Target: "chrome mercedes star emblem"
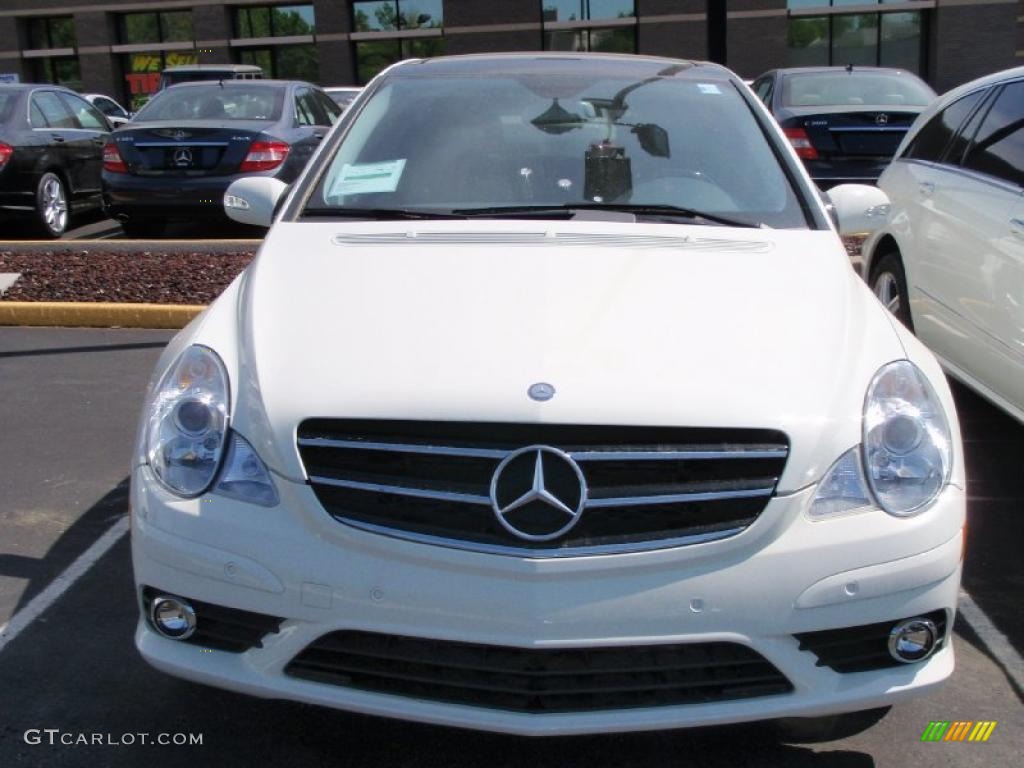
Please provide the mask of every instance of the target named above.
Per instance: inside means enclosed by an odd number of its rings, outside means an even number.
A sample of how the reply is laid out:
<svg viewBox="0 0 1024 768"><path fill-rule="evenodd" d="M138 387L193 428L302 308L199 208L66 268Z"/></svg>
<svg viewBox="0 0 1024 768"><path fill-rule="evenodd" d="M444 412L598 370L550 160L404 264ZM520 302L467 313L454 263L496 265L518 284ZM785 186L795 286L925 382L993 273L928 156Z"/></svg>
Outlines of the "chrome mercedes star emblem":
<svg viewBox="0 0 1024 768"><path fill-rule="evenodd" d="M889 116L883 113L878 115L877 114L875 121L877 125L882 126L887 125L889 121Z"/></svg>
<svg viewBox="0 0 1024 768"><path fill-rule="evenodd" d="M527 541L547 541L555 539L568 532L578 522L586 504L587 488L583 473L575 461L567 453L548 446L534 445L514 451L502 460L496 469L492 478L490 493L491 504L499 523L512 534Z"/></svg>
<svg viewBox="0 0 1024 768"><path fill-rule="evenodd" d="M187 148L179 148L174 151L173 160L176 166L183 167L192 165L193 157L191 150Z"/></svg>
<svg viewBox="0 0 1024 768"><path fill-rule="evenodd" d="M528 396L532 399L539 402L545 402L551 399L555 393L555 389L553 385L545 382L536 382L528 388Z"/></svg>
<svg viewBox="0 0 1024 768"><path fill-rule="evenodd" d="M181 130L177 130L173 135L173 137L176 141L180 141L184 140L187 136L186 132Z"/></svg>

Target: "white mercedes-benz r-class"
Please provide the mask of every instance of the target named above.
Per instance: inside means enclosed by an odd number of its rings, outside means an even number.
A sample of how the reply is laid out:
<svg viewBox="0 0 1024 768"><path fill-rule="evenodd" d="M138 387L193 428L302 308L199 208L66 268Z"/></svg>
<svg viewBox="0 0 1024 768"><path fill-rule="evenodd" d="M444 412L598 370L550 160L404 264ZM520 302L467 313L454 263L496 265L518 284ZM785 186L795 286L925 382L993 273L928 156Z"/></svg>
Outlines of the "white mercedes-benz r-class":
<svg viewBox="0 0 1024 768"><path fill-rule="evenodd" d="M964 462L951 392L934 357L890 315L852 269L836 231L860 231L873 217L878 191L849 185L820 198L780 129L737 76L716 65L633 56L524 54L457 57L399 63L377 77L327 137L291 189L270 178L240 179L225 194L225 207L237 220L272 225L253 264L165 349L147 394L132 475L132 543L140 618L135 641L145 660L167 673L244 693L425 722L532 735L657 729L767 719L838 729L864 727L895 701L932 691L949 678L965 519Z"/></svg>

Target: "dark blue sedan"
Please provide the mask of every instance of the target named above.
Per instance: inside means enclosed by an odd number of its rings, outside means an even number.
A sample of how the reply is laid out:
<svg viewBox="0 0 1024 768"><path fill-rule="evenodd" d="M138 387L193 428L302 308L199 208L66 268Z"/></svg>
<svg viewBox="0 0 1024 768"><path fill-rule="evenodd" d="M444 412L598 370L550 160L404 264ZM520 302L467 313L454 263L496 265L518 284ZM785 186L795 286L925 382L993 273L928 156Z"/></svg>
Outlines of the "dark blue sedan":
<svg viewBox="0 0 1024 768"><path fill-rule="evenodd" d="M914 119L935 97L934 91L914 74L898 69L849 66L781 69L767 72L754 81L752 88L780 124L816 184L823 190L842 183L875 183L891 159Z"/></svg>
<svg viewBox="0 0 1024 768"><path fill-rule="evenodd" d="M128 125L115 131L104 149L102 178L104 208L130 236L158 234L167 220L224 221L223 194L232 181L247 175L271 176L289 183L297 177L332 124L341 116L340 108L320 89L306 82L266 80L225 80L217 82L185 83L168 88L149 101Z"/></svg>

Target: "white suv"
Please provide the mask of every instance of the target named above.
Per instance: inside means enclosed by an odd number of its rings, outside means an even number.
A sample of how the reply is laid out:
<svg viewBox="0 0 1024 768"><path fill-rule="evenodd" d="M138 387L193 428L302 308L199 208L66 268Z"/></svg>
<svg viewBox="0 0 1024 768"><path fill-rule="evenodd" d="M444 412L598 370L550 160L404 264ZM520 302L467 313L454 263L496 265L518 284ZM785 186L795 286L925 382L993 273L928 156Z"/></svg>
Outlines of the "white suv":
<svg viewBox="0 0 1024 768"><path fill-rule="evenodd" d="M888 221L865 245L864 275L880 299L933 350L950 373L1018 419L1024 421L1024 160L1024 68L1017 68L965 84L938 99L915 123L879 183L892 205Z"/></svg>
<svg viewBox="0 0 1024 768"><path fill-rule="evenodd" d="M251 177L232 184L224 206L240 221L268 225L282 203L257 259L208 310L173 340L158 363L143 416L132 478L133 560L141 614L135 642L149 663L172 674L247 693L412 720L532 735L623 731L868 711L936 689L954 670L951 634L960 578L965 510L963 455L951 394L935 357L883 309L852 269L827 212L784 135L738 77L716 65L632 56L523 54L402 62L379 76L332 131L288 194L275 179ZM841 222L860 192L847 187L836 196Z"/></svg>

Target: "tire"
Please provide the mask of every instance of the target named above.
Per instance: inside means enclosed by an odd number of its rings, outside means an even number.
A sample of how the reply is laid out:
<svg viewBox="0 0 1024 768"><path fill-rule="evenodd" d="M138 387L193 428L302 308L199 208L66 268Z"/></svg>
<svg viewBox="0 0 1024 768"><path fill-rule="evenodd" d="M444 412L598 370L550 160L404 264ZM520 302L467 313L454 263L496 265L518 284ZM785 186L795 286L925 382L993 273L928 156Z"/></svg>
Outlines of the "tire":
<svg viewBox="0 0 1024 768"><path fill-rule="evenodd" d="M863 732L874 726L890 711L891 707L873 709L815 718L787 718L776 720L775 725L781 739L787 743L810 744L847 738Z"/></svg>
<svg viewBox="0 0 1024 768"><path fill-rule="evenodd" d="M35 198L35 210L37 223L43 235L50 238L59 238L67 231L70 218L70 208L68 202L67 190L63 180L56 173L46 172L40 178L37 186Z"/></svg>
<svg viewBox="0 0 1024 768"><path fill-rule="evenodd" d="M164 222L151 218L133 217L119 222L122 229L128 238L137 239L149 239L157 237L163 233L165 226Z"/></svg>
<svg viewBox="0 0 1024 768"><path fill-rule="evenodd" d="M913 324L910 311L909 294L904 268L898 252L889 252L882 255L872 269L870 283L871 290L886 308L909 329L913 331Z"/></svg>

